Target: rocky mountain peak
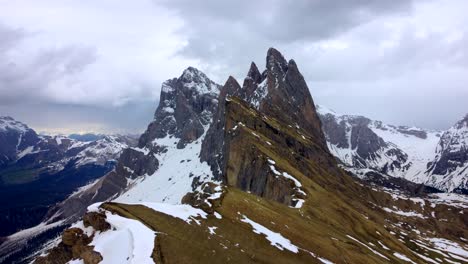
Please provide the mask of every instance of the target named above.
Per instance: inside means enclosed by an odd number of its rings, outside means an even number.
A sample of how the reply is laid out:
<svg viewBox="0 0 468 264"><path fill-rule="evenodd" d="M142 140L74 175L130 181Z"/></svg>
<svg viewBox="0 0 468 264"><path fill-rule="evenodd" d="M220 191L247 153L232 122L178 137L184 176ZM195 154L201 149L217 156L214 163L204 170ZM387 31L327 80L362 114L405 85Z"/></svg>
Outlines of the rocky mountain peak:
<svg viewBox="0 0 468 264"><path fill-rule="evenodd" d="M178 78L178 82L182 84L183 87L193 90L201 94L209 93L218 94L220 86L211 80L201 71L196 68L190 66L183 71L182 75Z"/></svg>
<svg viewBox="0 0 468 264"><path fill-rule="evenodd" d="M13 130L24 132L31 129L27 126L27 125L21 122L20 122L9 116L0 116L0 131Z"/></svg>
<svg viewBox="0 0 468 264"><path fill-rule="evenodd" d="M24 150L40 141L38 136L35 131L30 128L25 124L14 119L14 118L7 116L0 116L0 169L16 159L18 153Z"/></svg>
<svg viewBox="0 0 468 264"><path fill-rule="evenodd" d="M267 70L271 71L272 72L280 72L285 73L287 70L287 62L283 56L279 51L272 47L268 49L266 60L266 64Z"/></svg>
<svg viewBox="0 0 468 264"><path fill-rule="evenodd" d="M258 84L259 83L262 81L262 75L258 69L255 63L253 62L252 62L246 78L247 79L245 80L250 79L254 82Z"/></svg>
<svg viewBox="0 0 468 264"><path fill-rule="evenodd" d="M214 175L218 180L227 181L225 174L227 164L225 159L228 145L225 137L227 129L226 124L232 121L226 120L228 103L233 100L240 100L257 111L259 115L264 114L284 124L290 124L292 128L303 132L314 141L321 151L328 152L325 139L321 129L321 123L315 109L314 103L306 83L294 60L287 62L278 50L270 48L267 53L267 70L261 75L256 65L252 63L245 79L242 88L233 77L229 77L222 89L218 101L218 107L214 117L214 121L210 127L204 140L201 153L201 160L209 163ZM233 103L230 111L241 111L242 107L238 109ZM242 120L236 120L243 123L252 121Z"/></svg>
<svg viewBox="0 0 468 264"><path fill-rule="evenodd" d="M178 147L183 148L187 142L191 142L199 138L204 133L205 128L211 121L212 116L217 104L217 97L220 91L221 86L212 81L201 71L193 67L189 67L185 69L180 77L167 80L162 85L159 105L156 110L154 120L139 140L139 147L144 147L153 148L153 139L166 137L168 135L173 135L180 139Z"/></svg>
<svg viewBox="0 0 468 264"><path fill-rule="evenodd" d="M458 121L455 125L456 128L460 129L465 127L468 128L468 112L464 117L464 118Z"/></svg>
<svg viewBox="0 0 468 264"><path fill-rule="evenodd" d="M272 114L282 122L294 124L303 129L312 136L314 136L322 147L326 147L325 139L321 127L321 122L315 109L315 105L306 82L303 76L300 72L294 60L290 60L288 64L280 52L275 49L270 48L267 55L267 65L266 82L268 93L267 99L261 104L260 109L263 112Z"/></svg>
<svg viewBox="0 0 468 264"><path fill-rule="evenodd" d="M220 95L220 99L227 97L225 96L230 96L237 95L241 94L241 87L237 81L233 76L229 76L223 87L221 89Z"/></svg>

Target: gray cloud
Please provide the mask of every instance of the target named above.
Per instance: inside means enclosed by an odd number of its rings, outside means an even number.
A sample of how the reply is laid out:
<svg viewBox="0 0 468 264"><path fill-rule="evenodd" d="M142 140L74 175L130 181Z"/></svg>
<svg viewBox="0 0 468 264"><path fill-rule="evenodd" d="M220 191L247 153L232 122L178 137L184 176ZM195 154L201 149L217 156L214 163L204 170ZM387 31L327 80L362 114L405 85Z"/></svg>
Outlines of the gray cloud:
<svg viewBox="0 0 468 264"><path fill-rule="evenodd" d="M231 25L218 32L211 38L206 35L208 41L217 41L219 34L241 34L245 31L251 31L275 42L286 42L302 40L317 40L332 37L385 14L408 13L411 8L412 1L403 0L389 1L373 1L363 0L337 1L309 0L270 0L252 1L248 0L230 1L223 1L209 0L202 3L188 0L175 0L163 2L165 5L177 11L180 16L189 21L190 29L194 34L201 29L212 30L218 22L221 27L215 29L222 29L223 26Z"/></svg>
<svg viewBox="0 0 468 264"><path fill-rule="evenodd" d="M187 45L179 51L179 54L197 59L204 63L207 69L217 76L229 76L228 70L235 70L234 75L244 74L245 69L240 69L240 65L245 65L253 59L262 61L268 47L275 46L284 50L294 48L294 44L301 44L328 39L380 17L391 14L408 14L412 9L412 1L370 1L364 0L342 1L338 3L336 1L282 0L275 0L251 1L247 0L233 1L219 1L213 0L205 1L201 4L195 1L183 0L164 1L163 4L175 12L186 21L185 26L181 32L187 37Z"/></svg>
<svg viewBox="0 0 468 264"><path fill-rule="evenodd" d="M242 80L252 60L263 67L267 48L273 46L281 50L287 58L295 59L307 81L315 101L343 113L360 114L396 124L406 124L445 129L468 111L463 102L468 100L467 50L468 30L468 18L465 13L468 3L462 0L379 1L363 0L336 1L322 0L232 0L228 1L208 0L202 1L174 0L108 1L68 1L48 0L40 1L23 0L4 2L0 14L0 114L10 114L30 123L38 128L100 130L140 130L145 127L154 110L162 81L177 76L189 65L198 67L217 82L223 83L230 74Z"/></svg>
<svg viewBox="0 0 468 264"><path fill-rule="evenodd" d="M14 29L7 27L4 25L0 23L0 54L6 52L10 49L19 41L24 37L24 33L23 30L19 29Z"/></svg>
<svg viewBox="0 0 468 264"><path fill-rule="evenodd" d="M202 4L186 0L164 2L166 6L175 11L186 22L180 33L187 37L187 45L179 50L179 54L199 60L203 68L222 83L229 74L241 79L245 76L249 62L253 60L262 66L267 47L274 46L282 50L287 57L295 59L309 84L311 91L317 102L347 113L361 114L397 124L408 124L441 129L448 127L468 110L461 101L468 100L468 77L465 73L468 65L466 16L460 11L468 7L464 1L445 2L441 1L248 1L209 1Z"/></svg>
<svg viewBox="0 0 468 264"><path fill-rule="evenodd" d="M25 58L15 55L16 52L15 47L19 46L29 36L24 30L10 29L5 26L0 24L0 103L5 104L15 104L22 101L35 100L46 100L51 96L47 92L51 84L71 77L81 72L88 66L95 62L97 58L96 50L92 47L77 45L72 45L41 50L30 57Z"/></svg>

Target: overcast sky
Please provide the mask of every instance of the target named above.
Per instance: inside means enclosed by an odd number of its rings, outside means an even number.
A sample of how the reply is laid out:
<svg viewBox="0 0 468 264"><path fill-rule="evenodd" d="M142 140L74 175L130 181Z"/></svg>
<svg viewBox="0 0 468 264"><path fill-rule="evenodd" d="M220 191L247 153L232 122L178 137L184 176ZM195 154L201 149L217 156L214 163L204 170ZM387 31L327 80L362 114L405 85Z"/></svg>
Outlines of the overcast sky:
<svg viewBox="0 0 468 264"><path fill-rule="evenodd" d="M158 102L161 83L167 79L178 76L189 65L199 68L215 81L222 84L230 74L242 81L252 60L263 68L267 49L272 46L282 51L286 58L294 58L307 81L315 102L333 109L340 113L363 115L397 125L413 125L433 129L446 129L468 112L468 0L381 1L363 0L334 1L326 0L248 0L218 1L169 0L161 1L139 0L128 1L120 0L0 0L0 115L8 115L25 122L38 131L69 133L74 132L142 132L151 119Z"/></svg>

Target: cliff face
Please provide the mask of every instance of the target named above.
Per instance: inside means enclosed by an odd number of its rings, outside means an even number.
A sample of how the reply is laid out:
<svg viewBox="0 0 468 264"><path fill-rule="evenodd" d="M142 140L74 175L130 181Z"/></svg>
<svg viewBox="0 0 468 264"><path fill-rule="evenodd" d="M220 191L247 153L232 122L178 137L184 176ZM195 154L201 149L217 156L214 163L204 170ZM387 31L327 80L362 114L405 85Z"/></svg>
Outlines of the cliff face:
<svg viewBox="0 0 468 264"><path fill-rule="evenodd" d="M252 63L242 86L232 77L227 80L221 91L213 123L208 131L202 147L201 160L207 162L211 167L216 179L226 182L226 151L224 141L226 134L226 100L235 96L248 104L246 105L261 114L275 119L285 126L302 130L305 136L313 138L316 148L320 148L324 153L328 153L325 138L322 131L320 120L316 111L315 106L306 83L293 60L287 62L282 55L275 49L269 48L266 59L266 68L261 75L254 62Z"/></svg>
<svg viewBox="0 0 468 264"><path fill-rule="evenodd" d="M435 151L436 155L433 161L428 164L428 173L430 176L428 182L436 187L447 189L466 194L468 194L468 114L464 118L459 121L447 131L443 133L436 147Z"/></svg>

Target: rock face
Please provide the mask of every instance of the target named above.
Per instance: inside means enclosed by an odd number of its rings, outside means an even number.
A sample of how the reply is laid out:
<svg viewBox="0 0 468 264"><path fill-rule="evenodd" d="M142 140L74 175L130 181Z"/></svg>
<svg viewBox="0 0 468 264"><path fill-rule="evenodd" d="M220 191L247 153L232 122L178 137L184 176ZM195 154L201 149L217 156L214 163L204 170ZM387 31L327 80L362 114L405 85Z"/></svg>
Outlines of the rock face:
<svg viewBox="0 0 468 264"><path fill-rule="evenodd" d="M445 188L466 194L468 194L468 114L462 120L458 121L455 125L445 132L442 135L436 147L436 155L433 161L428 164L428 170L427 172L430 176L428 183L438 188Z"/></svg>
<svg viewBox="0 0 468 264"><path fill-rule="evenodd" d="M384 176L379 178L379 183L387 176L403 178L414 183L427 185L443 191L466 193L468 178L467 146L466 117L458 122L446 132L430 131L402 126L396 126L385 124L380 121L374 121L362 116L340 115L323 107L318 108L328 146L333 155L340 161L345 168L359 177L374 181L376 173ZM386 185L391 184L391 179Z"/></svg>
<svg viewBox="0 0 468 264"><path fill-rule="evenodd" d="M84 264L97 264L103 260L102 256L98 252L94 251L94 246L88 245L92 242L93 238L84 233L82 229L74 227L67 229L63 232L61 241L56 247L49 251L47 255L38 257L33 263L41 264L54 263L59 264L64 263L62 264L68 263L72 260L82 259ZM105 222L109 227L110 228L109 223Z"/></svg>
<svg viewBox="0 0 468 264"><path fill-rule="evenodd" d="M337 116L330 114L321 115L324 130L329 148L332 152L337 157L348 166L357 169L371 169L384 174L400 173L405 170L405 166L408 161L408 155L400 149L390 142L387 142L372 130L373 123L370 119L360 116Z"/></svg>
<svg viewBox="0 0 468 264"><path fill-rule="evenodd" d="M220 89L219 85L210 80L204 73L192 67L188 67L180 77L168 80L162 84L160 99L160 103L155 113L154 120L139 140L139 148L145 147L154 148L152 141L157 138L163 138L167 135L172 135L180 139L177 145L178 148L184 148L186 144L192 142L200 137L204 132L204 127L210 124L214 110L217 104L217 97Z"/></svg>
<svg viewBox="0 0 468 264"><path fill-rule="evenodd" d="M225 171L225 150L223 150L223 135L225 132L225 106L226 98L235 96L246 102L261 113L266 114L282 122L304 130L306 134L316 139L316 143L319 147L326 148L326 144L324 136L322 132L320 120L315 110L315 106L306 83L294 60L286 61L281 53L274 48L270 48L267 53L266 64L266 69L261 75L255 63L252 63L245 79L242 88L233 77L229 77L222 89L220 94L217 112L215 113L214 122L211 126L203 143L201 155L201 160L209 163L216 179L225 180L222 175Z"/></svg>
<svg viewBox="0 0 468 264"><path fill-rule="evenodd" d="M35 131L31 129L24 124L13 119L14 118L0 116L0 169L5 168L9 165L8 164L17 159L17 155L28 148L28 147L33 146L39 142L40 140L38 136Z"/></svg>
<svg viewBox="0 0 468 264"><path fill-rule="evenodd" d="M333 159L327 149L324 136L321 129L321 124L308 88L294 61L287 62L277 50L270 48L267 54L266 69L261 75L254 62L251 65L242 87L238 83L233 77L229 77L222 89L218 101L218 107L212 124L202 145L201 160L210 164L215 178L224 183L256 194L263 197L294 206L299 199L300 194L294 190L294 186L287 178L278 177L272 169L268 159L270 153L263 149L273 143L279 147L275 150L288 149L293 149L293 156L289 153L275 153L300 161L301 157L312 160L329 168L335 168ZM256 145L261 138L263 142L261 147ZM298 162L295 166L302 167L306 166Z"/></svg>

